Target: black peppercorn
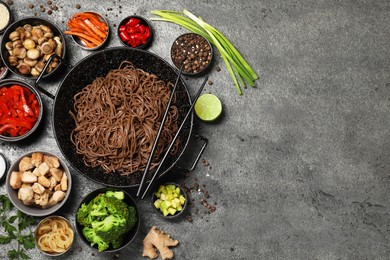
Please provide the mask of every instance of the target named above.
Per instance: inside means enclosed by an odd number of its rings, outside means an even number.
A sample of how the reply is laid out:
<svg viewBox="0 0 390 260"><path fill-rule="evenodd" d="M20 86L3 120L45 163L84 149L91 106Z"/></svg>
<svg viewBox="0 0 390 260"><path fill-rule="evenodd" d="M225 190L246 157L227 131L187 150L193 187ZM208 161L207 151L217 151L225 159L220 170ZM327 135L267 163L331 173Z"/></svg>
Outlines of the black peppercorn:
<svg viewBox="0 0 390 260"><path fill-rule="evenodd" d="M194 33L189 33L181 36L176 39L172 46L171 51L171 56L172 60L176 67L180 68L182 64L184 64L183 73L194 74L201 72L208 67L211 62L212 58L211 46L209 42L202 36Z"/></svg>

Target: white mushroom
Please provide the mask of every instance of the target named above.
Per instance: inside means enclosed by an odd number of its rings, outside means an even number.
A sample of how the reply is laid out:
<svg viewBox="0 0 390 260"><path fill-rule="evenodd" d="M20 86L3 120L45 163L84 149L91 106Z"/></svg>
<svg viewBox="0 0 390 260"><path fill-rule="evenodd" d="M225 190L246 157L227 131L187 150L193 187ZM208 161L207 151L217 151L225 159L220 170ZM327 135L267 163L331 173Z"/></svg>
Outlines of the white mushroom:
<svg viewBox="0 0 390 260"><path fill-rule="evenodd" d="M37 49L29 49L27 52L27 56L28 58L33 60L37 60L41 55L40 51Z"/></svg>
<svg viewBox="0 0 390 260"><path fill-rule="evenodd" d="M28 50L34 49L36 45L37 44L33 41L35 40L30 39L26 39L23 43L23 47Z"/></svg>

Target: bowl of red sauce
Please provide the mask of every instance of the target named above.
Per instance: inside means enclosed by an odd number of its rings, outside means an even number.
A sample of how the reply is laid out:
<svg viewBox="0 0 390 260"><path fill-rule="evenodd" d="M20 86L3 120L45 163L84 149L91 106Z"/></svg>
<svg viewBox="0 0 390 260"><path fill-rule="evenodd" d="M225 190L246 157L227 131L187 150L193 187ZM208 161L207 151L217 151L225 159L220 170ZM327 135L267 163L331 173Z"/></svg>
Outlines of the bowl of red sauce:
<svg viewBox="0 0 390 260"><path fill-rule="evenodd" d="M20 80L8 79L4 80L0 80L0 140L10 142L22 140L31 135L37 128L42 118L43 110L43 106L41 98L38 92L30 85Z"/></svg>
<svg viewBox="0 0 390 260"><path fill-rule="evenodd" d="M152 42L154 33L151 23L146 19L140 16L134 15L126 18L122 20L118 27L118 36L120 40L123 45L131 48L144 49L148 48Z"/></svg>

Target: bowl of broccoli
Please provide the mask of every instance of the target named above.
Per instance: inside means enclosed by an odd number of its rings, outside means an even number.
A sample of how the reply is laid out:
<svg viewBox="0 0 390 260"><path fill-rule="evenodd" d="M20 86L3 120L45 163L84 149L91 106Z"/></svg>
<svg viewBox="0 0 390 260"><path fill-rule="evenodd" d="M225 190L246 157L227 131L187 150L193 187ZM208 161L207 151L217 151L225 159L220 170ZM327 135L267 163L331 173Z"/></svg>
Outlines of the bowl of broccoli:
<svg viewBox="0 0 390 260"><path fill-rule="evenodd" d="M78 208L76 216L76 228L82 240L88 245L96 249L100 252L115 252L127 246L135 237L139 229L140 223L139 211L133 198L126 192L122 190L113 188L101 188L90 193L82 200Z"/></svg>

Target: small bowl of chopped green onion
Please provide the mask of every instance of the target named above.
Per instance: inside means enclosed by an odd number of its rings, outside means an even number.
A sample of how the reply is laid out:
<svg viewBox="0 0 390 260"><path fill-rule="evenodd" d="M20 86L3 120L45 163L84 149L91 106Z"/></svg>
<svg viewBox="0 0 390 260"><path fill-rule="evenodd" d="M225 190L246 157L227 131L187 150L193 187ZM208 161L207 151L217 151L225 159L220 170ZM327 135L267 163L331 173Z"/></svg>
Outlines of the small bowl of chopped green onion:
<svg viewBox="0 0 390 260"><path fill-rule="evenodd" d="M159 215L165 218L169 219L176 218L182 215L186 208L187 204L187 197L186 193L182 187L174 182L169 182L164 184L159 185L155 191L152 196L152 206Z"/></svg>

